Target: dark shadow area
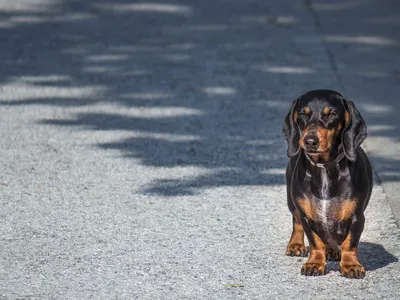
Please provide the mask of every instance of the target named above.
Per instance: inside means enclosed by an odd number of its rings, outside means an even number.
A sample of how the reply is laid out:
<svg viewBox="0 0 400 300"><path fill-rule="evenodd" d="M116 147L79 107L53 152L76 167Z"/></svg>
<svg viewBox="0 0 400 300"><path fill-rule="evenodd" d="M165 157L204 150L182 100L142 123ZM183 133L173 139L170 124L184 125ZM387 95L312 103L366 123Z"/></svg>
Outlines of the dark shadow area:
<svg viewBox="0 0 400 300"><path fill-rule="evenodd" d="M367 272L376 270L384 267L392 263L399 262L398 258L394 256L390 253L386 251L382 245L373 243L365 242L360 242L359 247L359 261L364 267ZM326 269L327 273L331 271L340 272L339 262L328 261Z"/></svg>
<svg viewBox="0 0 400 300"><path fill-rule="evenodd" d="M107 150L118 150L126 157L140 160L142 164L154 167L167 168L186 166L202 168L208 171L198 176L179 179L160 179L143 188L144 192L167 195L192 194L204 188L217 186L268 185L284 184L284 170L287 161L285 140L280 134L283 118L293 98L312 88L331 88L341 90L336 86L325 86L323 78L332 68L314 57L313 47L320 42L308 33L313 30L306 4L290 1L278 4L267 1L226 1L222 0L188 1L128 1L60 0L39 2L35 5L0 11L0 41L2 48L0 55L0 81L4 91L16 91L1 97L0 104L11 108L17 106L60 107L74 110L68 118L40 119L36 124L99 131L126 131L133 135L113 142L100 142L94 146ZM352 49L354 53L365 52L363 59L339 62L351 70L349 77L358 76L367 80L399 80L398 75L391 74L370 63L372 57L382 56L381 50L398 51L398 45L378 29L382 24L371 22L374 31L353 26L332 27L333 33L327 33L326 42ZM379 92L370 85L372 92L360 93L364 88L347 91L365 115L370 126L390 125L391 107L384 118L381 109L375 110ZM334 17L341 13L362 13L364 5L342 5L333 3L329 11L316 8L316 12ZM377 135L398 141L396 127L378 131ZM355 36L374 35L379 38L359 38L354 40L336 37L345 34ZM99 111L97 105L111 105L109 110ZM398 160L393 158L392 165L399 166ZM391 17L377 13L377 18Z"/></svg>
<svg viewBox="0 0 400 300"><path fill-rule="evenodd" d="M397 258L390 253L386 251L382 245L373 243L365 242L360 242L359 249L359 259L361 263L365 266L366 271L372 271L386 266L394 262L398 262L398 258Z"/></svg>

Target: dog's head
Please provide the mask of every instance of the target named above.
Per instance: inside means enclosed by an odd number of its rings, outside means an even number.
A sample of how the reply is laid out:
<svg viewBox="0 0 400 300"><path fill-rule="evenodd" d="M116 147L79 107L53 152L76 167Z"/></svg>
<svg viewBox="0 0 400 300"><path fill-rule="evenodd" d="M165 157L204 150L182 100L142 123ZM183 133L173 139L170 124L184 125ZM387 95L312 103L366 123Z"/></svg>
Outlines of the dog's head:
<svg viewBox="0 0 400 300"><path fill-rule="evenodd" d="M350 161L356 161L356 150L367 136L367 128L364 120L355 106L353 102L345 100L342 95L337 92L329 90L313 90L303 95L293 102L292 106L284 121L283 133L288 143L288 156L291 157L297 154L301 147L309 155L318 159L327 161L334 155L338 153L340 145L345 155Z"/></svg>

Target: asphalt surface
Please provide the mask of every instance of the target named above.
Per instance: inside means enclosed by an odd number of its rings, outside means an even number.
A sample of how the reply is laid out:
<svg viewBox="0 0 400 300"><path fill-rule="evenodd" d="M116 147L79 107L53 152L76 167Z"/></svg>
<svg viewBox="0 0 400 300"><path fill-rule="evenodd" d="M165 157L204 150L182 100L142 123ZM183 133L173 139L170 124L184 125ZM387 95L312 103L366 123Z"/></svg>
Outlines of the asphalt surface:
<svg viewBox="0 0 400 300"><path fill-rule="evenodd" d="M1 199L0 220L0 299L400 299L400 233L397 223L400 150L397 115L400 73L399 66L399 1L257 1L215 0L191 1L102 1L0 0L0 160L2 167L0 178ZM372 197L366 212L366 223L359 250L360 259L368 271L364 280L351 280L340 277L338 263L329 263L327 275L309 278L299 274L305 258L286 257L284 253L291 231L291 218L286 205L284 170L287 162L285 141L281 134L282 123L292 99L315 87L336 89L355 102L368 123L370 135L364 146L370 155L377 175Z"/></svg>

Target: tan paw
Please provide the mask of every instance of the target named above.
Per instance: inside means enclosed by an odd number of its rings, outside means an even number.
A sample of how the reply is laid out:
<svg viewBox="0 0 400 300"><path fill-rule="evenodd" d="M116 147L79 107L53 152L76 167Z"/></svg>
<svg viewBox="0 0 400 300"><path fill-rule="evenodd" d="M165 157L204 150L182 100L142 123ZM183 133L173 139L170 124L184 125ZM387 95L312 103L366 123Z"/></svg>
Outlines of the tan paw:
<svg viewBox="0 0 400 300"><path fill-rule="evenodd" d="M365 274L365 270L363 266L360 264L350 264L348 265L343 265L341 268L341 274L343 277L359 279L364 278Z"/></svg>
<svg viewBox="0 0 400 300"><path fill-rule="evenodd" d="M319 263L308 263L308 262L304 264L301 270L301 274L303 275L310 276L315 276L324 275L325 273L325 264Z"/></svg>
<svg viewBox="0 0 400 300"><path fill-rule="evenodd" d="M307 250L304 244L289 244L285 253L286 255L291 256L297 256L306 257L308 253L307 254Z"/></svg>

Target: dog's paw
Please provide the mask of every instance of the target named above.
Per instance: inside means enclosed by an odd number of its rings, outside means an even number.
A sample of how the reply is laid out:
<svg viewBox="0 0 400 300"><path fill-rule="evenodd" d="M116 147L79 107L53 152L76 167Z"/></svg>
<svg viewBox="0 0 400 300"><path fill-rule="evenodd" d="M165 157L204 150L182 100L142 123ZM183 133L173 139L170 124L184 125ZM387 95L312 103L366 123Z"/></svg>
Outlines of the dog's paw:
<svg viewBox="0 0 400 300"><path fill-rule="evenodd" d="M339 249L335 249L329 248L327 249L326 250L326 259L329 261L340 261L341 259L341 253Z"/></svg>
<svg viewBox="0 0 400 300"><path fill-rule="evenodd" d="M297 256L306 257L308 253L307 254L307 250L304 244L289 244L285 253L286 255L291 256Z"/></svg>
<svg viewBox="0 0 400 300"><path fill-rule="evenodd" d="M365 271L364 267L360 264L350 264L348 265L343 265L341 268L341 276L349 278L360 279L364 278L365 275Z"/></svg>
<svg viewBox="0 0 400 300"><path fill-rule="evenodd" d="M308 262L304 264L301 270L301 274L303 275L310 276L315 276L324 275L325 273L325 265L321 263L308 263Z"/></svg>

